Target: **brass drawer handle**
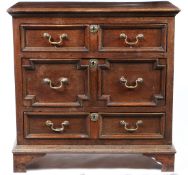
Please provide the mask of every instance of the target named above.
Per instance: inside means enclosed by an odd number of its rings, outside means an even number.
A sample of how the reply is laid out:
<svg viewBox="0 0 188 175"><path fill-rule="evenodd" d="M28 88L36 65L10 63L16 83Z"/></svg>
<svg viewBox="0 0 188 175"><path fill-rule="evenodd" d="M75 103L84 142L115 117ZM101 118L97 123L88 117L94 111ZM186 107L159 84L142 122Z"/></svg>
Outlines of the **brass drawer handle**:
<svg viewBox="0 0 188 175"><path fill-rule="evenodd" d="M124 42L128 45L132 46L137 44L139 41L140 40L141 40L145 37L143 36L145 35L141 34L136 35L136 40L131 42L132 41L128 41L128 37L125 33L121 33L120 36L121 39L124 39Z"/></svg>
<svg viewBox="0 0 188 175"><path fill-rule="evenodd" d="M143 78L137 78L134 85L128 85L128 81L123 75L120 79L120 82L124 84L125 87L129 89L133 89L138 87L138 83L142 83L143 82Z"/></svg>
<svg viewBox="0 0 188 175"><path fill-rule="evenodd" d="M49 40L47 41L52 45L60 45L63 41L64 39L68 39L68 35L65 33L61 34L59 37L59 41L55 42L56 41L52 41L52 37L49 33L45 33L44 32L43 37Z"/></svg>
<svg viewBox="0 0 188 175"><path fill-rule="evenodd" d="M137 127L133 128L128 128L129 123L123 120L119 122L121 123L119 124L123 125L125 130L129 132L134 132L138 130L140 124L141 126L143 123L143 121L142 120L138 120L135 125Z"/></svg>
<svg viewBox="0 0 188 175"><path fill-rule="evenodd" d="M59 79L60 83L60 85L58 86L54 86L52 85L52 81L48 78L44 78L43 81L44 83L49 84L50 88L53 89L58 89L62 88L63 84L67 84L68 82L68 78L63 77Z"/></svg>
<svg viewBox="0 0 188 175"><path fill-rule="evenodd" d="M59 132L65 131L64 130L66 125L67 126L70 124L69 121L65 121L61 123L61 128L54 128L54 123L51 121L49 120L48 119L45 123L46 126L50 127L52 131Z"/></svg>

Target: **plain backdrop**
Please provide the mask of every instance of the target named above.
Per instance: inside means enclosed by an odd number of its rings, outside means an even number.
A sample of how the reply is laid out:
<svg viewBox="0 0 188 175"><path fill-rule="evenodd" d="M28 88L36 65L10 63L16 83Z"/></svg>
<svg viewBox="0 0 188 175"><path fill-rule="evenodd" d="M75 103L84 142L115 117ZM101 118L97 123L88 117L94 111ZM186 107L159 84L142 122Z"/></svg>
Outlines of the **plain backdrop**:
<svg viewBox="0 0 188 175"><path fill-rule="evenodd" d="M19 1L16 0L0 0L0 175L9 175L13 174L12 156L11 152L16 138L15 105L14 78L13 48L12 25L11 16L6 11L9 7ZM188 36L188 0L171 0L171 2L178 6L182 10L176 17L175 38L175 57L174 86L173 131L173 142L177 150L175 168L175 173L163 173L163 174L180 175L184 175L188 174L188 104ZM69 169L50 169L30 170L26 173L30 175L36 174L39 175L76 175L102 175L106 174L111 175L132 175L136 174L143 175L162 174L159 170L130 169L123 169L119 168L113 169L101 169L103 168L95 169L92 168L88 169L79 168L75 169L67 168Z"/></svg>

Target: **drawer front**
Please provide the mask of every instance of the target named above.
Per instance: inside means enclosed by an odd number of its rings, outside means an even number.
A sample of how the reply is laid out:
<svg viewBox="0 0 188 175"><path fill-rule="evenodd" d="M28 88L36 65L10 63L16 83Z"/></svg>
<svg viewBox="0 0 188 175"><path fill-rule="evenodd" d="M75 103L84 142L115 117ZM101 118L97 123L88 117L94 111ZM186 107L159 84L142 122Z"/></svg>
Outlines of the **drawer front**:
<svg viewBox="0 0 188 175"><path fill-rule="evenodd" d="M106 103L100 105L111 106L153 106L160 106L165 104L165 100L166 66L166 60L162 59L161 60L155 59L157 60L107 60L105 64L98 65L99 74L98 72L98 83L99 81L98 88L98 100L104 100Z"/></svg>
<svg viewBox="0 0 188 175"><path fill-rule="evenodd" d="M24 115L24 126L25 138L31 139L34 138L55 139L61 138L74 139L81 138L79 139L85 138L89 138L90 136L90 129L89 118L87 113L79 114L69 114L49 113L43 113L29 112L25 112Z"/></svg>
<svg viewBox="0 0 188 175"><path fill-rule="evenodd" d="M163 113L115 113L113 114L108 113L104 114L100 114L101 119L100 122L100 133L99 137L102 139L160 139L164 138L165 124L165 114Z"/></svg>
<svg viewBox="0 0 188 175"><path fill-rule="evenodd" d="M87 101L89 97L89 74L88 65L82 65L79 60L52 59L28 59L24 58L22 61L23 82L23 86L24 106L32 106L55 107L81 107L84 100Z"/></svg>
<svg viewBox="0 0 188 175"><path fill-rule="evenodd" d="M117 51L117 52L134 51L149 51L162 52L166 52L167 26L166 24L127 24L123 25L101 25L100 28L101 28L99 36L99 51L108 51L112 52Z"/></svg>
<svg viewBox="0 0 188 175"><path fill-rule="evenodd" d="M87 52L89 48L87 47L89 46L88 42L89 38L87 28L87 26L83 25L44 25L26 24L22 25L21 26L21 43L22 51L59 51L72 52L76 51Z"/></svg>

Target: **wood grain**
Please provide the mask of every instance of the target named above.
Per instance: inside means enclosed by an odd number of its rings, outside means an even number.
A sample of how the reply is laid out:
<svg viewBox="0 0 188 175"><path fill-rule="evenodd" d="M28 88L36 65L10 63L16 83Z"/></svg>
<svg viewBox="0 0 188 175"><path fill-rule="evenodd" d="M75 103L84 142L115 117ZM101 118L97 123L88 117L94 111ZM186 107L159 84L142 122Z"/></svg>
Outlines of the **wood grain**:
<svg viewBox="0 0 188 175"><path fill-rule="evenodd" d="M61 154L66 153L105 153L142 154L153 158L162 163L162 171L173 171L175 150L172 144L172 116L173 94L174 48L174 17L180 10L169 2L159 2L52 2L19 2L7 10L13 17L16 98L17 142L13 151L14 157L14 171L19 172L26 171L26 167L34 159L43 155L55 153ZM55 128L60 128L63 121L69 121L70 125L65 127L64 132L57 133L44 124L48 120L52 121ZM128 132L120 123L121 119L129 123L127 127L134 129L138 120L142 120L143 124L134 132ZM58 89L51 88L49 84L43 82L46 77L52 81L52 86L59 86L61 77L67 78L69 82ZM52 36L51 41L58 42L61 34L67 34L67 38L60 43L50 44L50 40L43 37L44 33L48 33ZM126 77L128 86L134 86L137 79L142 78L143 82L131 90L119 80L122 76ZM121 33L127 34L127 42L134 42L132 46L119 37ZM92 121L90 117L91 113L97 113L99 117L96 121ZM143 34L144 38L135 42L138 34ZM92 26L98 27L95 32L91 31ZM96 59L96 64L92 66L91 61Z"/></svg>
<svg viewBox="0 0 188 175"><path fill-rule="evenodd" d="M7 10L12 15L20 14L39 13L47 14L54 13L58 14L59 13L76 13L80 12L81 13L85 12L90 13L94 12L97 13L103 12L104 13L110 12L111 13L117 12L119 13L123 12L129 14L134 13L134 15L139 12L143 14L147 15L146 11L150 13L158 13L155 15L166 15L170 14L173 15L177 14L180 10L175 6L169 2L167 1L163 1L159 2L136 2L138 3L132 2L127 2L129 3L122 2L116 3L118 2L84 2L86 3L78 2L48 2L44 3L36 2L21 2L16 4Z"/></svg>

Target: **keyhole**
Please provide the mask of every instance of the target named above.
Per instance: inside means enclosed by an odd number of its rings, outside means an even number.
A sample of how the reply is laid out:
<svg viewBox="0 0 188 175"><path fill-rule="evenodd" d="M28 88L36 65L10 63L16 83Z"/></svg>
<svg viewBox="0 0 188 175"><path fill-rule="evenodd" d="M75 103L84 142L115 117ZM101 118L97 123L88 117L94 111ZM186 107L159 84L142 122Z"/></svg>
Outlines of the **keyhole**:
<svg viewBox="0 0 188 175"><path fill-rule="evenodd" d="M95 33L97 32L99 27L97 26L99 25L91 25L90 28L90 32Z"/></svg>
<svg viewBox="0 0 188 175"><path fill-rule="evenodd" d="M97 114L93 115L92 119L93 117L93 120L95 120L97 119L97 115L95 115Z"/></svg>
<svg viewBox="0 0 188 175"><path fill-rule="evenodd" d="M97 60L93 59L91 59L90 62L90 67L96 67L97 63Z"/></svg>
<svg viewBox="0 0 188 175"><path fill-rule="evenodd" d="M99 116L97 113L93 113L90 115L91 121L97 121Z"/></svg>
<svg viewBox="0 0 188 175"><path fill-rule="evenodd" d="M95 62L93 60L91 63L91 66L95 66Z"/></svg>

